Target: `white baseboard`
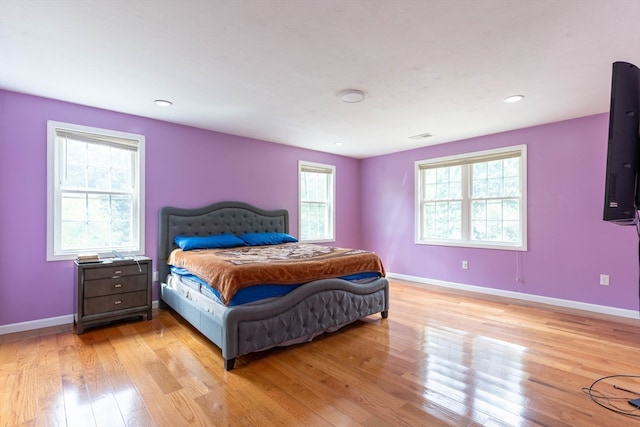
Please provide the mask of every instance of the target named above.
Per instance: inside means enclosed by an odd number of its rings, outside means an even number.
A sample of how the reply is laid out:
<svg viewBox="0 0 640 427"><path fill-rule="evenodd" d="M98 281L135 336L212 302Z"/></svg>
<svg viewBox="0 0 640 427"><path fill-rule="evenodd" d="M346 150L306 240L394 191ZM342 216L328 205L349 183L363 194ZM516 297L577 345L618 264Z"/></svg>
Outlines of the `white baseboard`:
<svg viewBox="0 0 640 427"><path fill-rule="evenodd" d="M26 331L31 330L73 323L73 314L49 318L4 325L0 325L0 335ZM152 308L158 308L158 301L152 301Z"/></svg>
<svg viewBox="0 0 640 427"><path fill-rule="evenodd" d="M387 273L387 277L399 279L414 282L418 284L426 284L461 290L478 293L487 294L552 305L568 308L622 317L634 319L640 319L640 312L636 311L592 304L535 295L511 291L502 290L458 283L425 278L401 274L391 273Z"/></svg>
<svg viewBox="0 0 640 427"><path fill-rule="evenodd" d="M5 325L0 325L0 335L37 329L73 323L73 315L66 315L62 316L23 322Z"/></svg>

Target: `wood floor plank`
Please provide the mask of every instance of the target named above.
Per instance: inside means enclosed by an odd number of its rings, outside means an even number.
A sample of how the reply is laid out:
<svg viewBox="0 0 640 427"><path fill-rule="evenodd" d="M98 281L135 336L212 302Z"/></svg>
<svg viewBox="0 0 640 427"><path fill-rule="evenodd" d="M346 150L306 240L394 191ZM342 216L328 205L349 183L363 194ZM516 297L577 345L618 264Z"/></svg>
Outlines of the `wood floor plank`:
<svg viewBox="0 0 640 427"><path fill-rule="evenodd" d="M640 419L612 412L594 403L583 390L597 379L614 374L640 374L640 321L557 307L391 280L391 308L388 319L370 316L311 342L239 357L234 371L224 371L221 351L171 310L155 310L153 320L117 322L76 336L69 325L0 336L0 427L19 425L62 426L205 426L294 425L323 426L468 426L640 426ZM594 395L607 394L610 403L631 415L640 416L625 400L638 396L614 387L640 391L640 377L616 377L595 384Z"/></svg>
<svg viewBox="0 0 640 427"><path fill-rule="evenodd" d="M13 385L13 392L11 396L11 409L8 421L8 425L19 425L29 423L36 419L37 409L36 399L37 393L37 373L35 368L18 370L15 375Z"/></svg>
<svg viewBox="0 0 640 427"><path fill-rule="evenodd" d="M17 410L11 398L15 382L15 377L13 373L9 373L9 370L0 370L0 427L9 426L9 418L12 417L11 413ZM4 366L8 366L6 362Z"/></svg>
<svg viewBox="0 0 640 427"><path fill-rule="evenodd" d="M68 426L88 427L96 425L91 406L91 400L87 389L83 367L83 363L80 356L82 352L86 352L84 342L71 334L62 334L57 337L57 341L60 364L60 373L65 409L66 421Z"/></svg>
<svg viewBox="0 0 640 427"><path fill-rule="evenodd" d="M60 373L60 363L59 356L56 345L57 341L55 335L44 335L41 339L38 345L39 349L39 358L37 370L37 395L36 399L37 409L35 424L37 426L47 427L62 426L66 425L66 419L61 378Z"/></svg>
<svg viewBox="0 0 640 427"><path fill-rule="evenodd" d="M287 393L297 400L315 414L331 425L337 426L342 425L346 425L353 419L344 412L331 403L332 396L324 390L319 390L315 387L309 387L304 381L304 375L299 372L293 372L288 366L286 358L283 361L278 358L266 358L269 368L265 370L267 379L276 384Z"/></svg>
<svg viewBox="0 0 640 427"><path fill-rule="evenodd" d="M152 419L145 406L142 398L130 378L116 352L114 345L117 346L121 341L122 335L118 333L117 327L110 329L103 329L94 331L94 336L99 337L93 344L104 372L108 374L106 379L109 383L114 400L121 418L127 426L134 425L153 425Z"/></svg>
<svg viewBox="0 0 640 427"><path fill-rule="evenodd" d="M211 425L211 421L207 415L206 411L202 411L196 400L183 389L178 389L178 390L168 393L166 397L171 406L180 417L181 421L179 425L200 426L206 426Z"/></svg>
<svg viewBox="0 0 640 427"><path fill-rule="evenodd" d="M116 353L121 364L136 390L142 396L144 404L152 418L154 423L162 426L167 425L180 425L180 419L175 412L168 401L154 378L149 372L146 367L146 363L156 357L150 348L146 348L135 339L127 340L122 339L115 348ZM124 410L121 404L119 409ZM123 418L128 419L127 414Z"/></svg>
<svg viewBox="0 0 640 427"><path fill-rule="evenodd" d="M261 374L269 369L263 369L260 374L248 370L242 374L245 380L254 386L259 387L265 395L269 399L282 410L291 416L294 423L301 426L330 426L331 424L312 410L292 392L301 389L282 377L274 378ZM262 363L268 363L265 359Z"/></svg>

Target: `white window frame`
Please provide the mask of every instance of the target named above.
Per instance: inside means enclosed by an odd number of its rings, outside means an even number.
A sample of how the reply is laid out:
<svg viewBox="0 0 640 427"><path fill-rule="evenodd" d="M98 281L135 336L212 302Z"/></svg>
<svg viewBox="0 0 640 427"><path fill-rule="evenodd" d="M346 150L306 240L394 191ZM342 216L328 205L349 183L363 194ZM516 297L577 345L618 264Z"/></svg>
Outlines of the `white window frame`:
<svg viewBox="0 0 640 427"><path fill-rule="evenodd" d="M67 132L86 135L106 143L117 145L138 146L134 151L138 154L134 157L133 198L132 232L133 232L132 246L122 247L105 247L92 252L96 252L103 257L112 256L112 250L132 255L144 255L145 246L145 137L142 135L79 125L54 121L49 120L47 124L47 261L54 261L75 259L79 252L86 252L86 250L61 250L61 179L60 174L63 166L62 151L62 145L57 142L58 132ZM125 139L128 143L122 143Z"/></svg>
<svg viewBox="0 0 640 427"><path fill-rule="evenodd" d="M336 205L336 166L305 161L300 160L298 163L298 234L300 241L313 242L331 242L335 241L335 227ZM327 228L329 232L325 239L310 239L306 240L302 239L302 231L303 227L302 218L302 205L304 201L302 198L302 175L305 169L309 171L315 170L327 174L329 180L327 189L328 199L326 202L328 206Z"/></svg>
<svg viewBox="0 0 640 427"><path fill-rule="evenodd" d="M495 249L525 251L527 250L527 145L518 145L503 148L417 161L415 163L415 243L418 244ZM513 242L481 241L471 239L471 179L469 170L473 163L488 161L507 157L511 153L519 153L520 203L519 219L521 242ZM421 169L427 166L433 167L441 167L457 165L463 165L462 176L462 205L461 222L462 234L460 239L435 239L423 238L423 194L424 196Z"/></svg>

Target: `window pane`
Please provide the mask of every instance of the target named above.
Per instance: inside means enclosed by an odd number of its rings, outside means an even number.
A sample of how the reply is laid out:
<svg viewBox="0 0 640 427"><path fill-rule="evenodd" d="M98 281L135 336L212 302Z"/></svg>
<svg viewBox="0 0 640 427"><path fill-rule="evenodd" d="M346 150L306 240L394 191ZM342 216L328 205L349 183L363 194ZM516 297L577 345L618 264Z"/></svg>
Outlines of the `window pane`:
<svg viewBox="0 0 640 427"><path fill-rule="evenodd" d="M104 167L96 166L88 166L87 171L87 189L109 191L110 187L110 169L108 166Z"/></svg>
<svg viewBox="0 0 640 427"><path fill-rule="evenodd" d="M430 202L424 204L423 211L423 217L425 217L423 238L440 239L461 239L461 202Z"/></svg>
<svg viewBox="0 0 640 427"><path fill-rule="evenodd" d="M303 172L301 177L302 191L302 199L308 201L326 202L328 197L328 180L331 175L320 173Z"/></svg>
<svg viewBox="0 0 640 427"><path fill-rule="evenodd" d="M519 177L520 173L520 157L516 157L503 160L504 170L504 174L505 178Z"/></svg>
<svg viewBox="0 0 640 427"><path fill-rule="evenodd" d="M82 189L86 188L86 166L83 164L68 164L66 170L66 177L64 181L63 187L66 189Z"/></svg>
<svg viewBox="0 0 640 427"><path fill-rule="evenodd" d="M486 161L481 163L474 163L472 172L473 172L474 179L481 180L486 180L487 178L487 165Z"/></svg>
<svg viewBox="0 0 640 427"><path fill-rule="evenodd" d="M72 140L65 140L67 158L63 188L68 189L127 192L132 190L133 164L135 153L129 150Z"/></svg>
<svg viewBox="0 0 640 427"><path fill-rule="evenodd" d="M110 200L110 195L99 195L91 194L87 195L88 215L88 221L93 222L109 222L111 217Z"/></svg>
<svg viewBox="0 0 640 427"><path fill-rule="evenodd" d="M478 200L480 201L473 201L471 205L472 207L472 216L474 220L480 220L485 221L487 218L487 206L486 201L482 200Z"/></svg>
<svg viewBox="0 0 640 427"><path fill-rule="evenodd" d="M519 242L520 224L519 200L515 199L506 199L504 200L490 200L486 201L482 200L472 202L472 240L500 241L511 242Z"/></svg>
<svg viewBox="0 0 640 427"><path fill-rule="evenodd" d="M87 213L86 198L84 194L63 193L61 200L61 216L67 221L84 221L87 217Z"/></svg>
<svg viewBox="0 0 640 427"><path fill-rule="evenodd" d="M519 177L505 177L503 183L503 196L520 196L520 181Z"/></svg>
<svg viewBox="0 0 640 427"><path fill-rule="evenodd" d="M472 239L475 240L486 240L487 231L486 226L486 221L482 220L483 221L472 221Z"/></svg>
<svg viewBox="0 0 640 427"><path fill-rule="evenodd" d="M110 163L110 148L107 146L96 144L86 143L87 147L87 165L98 166Z"/></svg>
<svg viewBox="0 0 640 427"><path fill-rule="evenodd" d="M131 182L131 173L130 169L126 168L121 168L113 167L111 171L111 189L114 191L130 191L132 185Z"/></svg>
<svg viewBox="0 0 640 427"><path fill-rule="evenodd" d="M473 197L478 198L487 197L488 192L487 185L487 180L485 179L478 179L473 181L472 186L472 193Z"/></svg>
<svg viewBox="0 0 640 427"><path fill-rule="evenodd" d="M105 242L112 243L109 223L92 221L87 223L87 233L88 249L93 248L100 248L104 247Z"/></svg>
<svg viewBox="0 0 640 427"><path fill-rule="evenodd" d="M128 195L115 195L111 197L111 215L112 221L125 221L129 222L132 217L133 205L132 197Z"/></svg>
<svg viewBox="0 0 640 427"><path fill-rule="evenodd" d="M517 196L520 194L519 164L519 158L511 158L507 159L472 164L472 198L494 197Z"/></svg>
<svg viewBox="0 0 640 427"><path fill-rule="evenodd" d="M486 224L487 229L486 233L485 240L492 241L497 241L501 240L502 232L502 221L487 221Z"/></svg>
<svg viewBox="0 0 640 427"><path fill-rule="evenodd" d="M520 214L520 208L518 199L505 199L503 202L503 217L505 221L514 221L519 222Z"/></svg>
<svg viewBox="0 0 640 427"><path fill-rule="evenodd" d="M509 242L520 242L520 221L505 221L503 224L504 229L503 230L503 240Z"/></svg>
<svg viewBox="0 0 640 427"><path fill-rule="evenodd" d="M133 245L132 222L132 196L92 194L67 193L62 196L62 210L61 214L62 228L62 249L95 250L108 247L116 247L129 246Z"/></svg>
<svg viewBox="0 0 640 427"><path fill-rule="evenodd" d="M67 145L66 156L66 161L67 165L76 164L85 165L87 156L87 144L82 142L71 139L64 139Z"/></svg>
<svg viewBox="0 0 640 427"><path fill-rule="evenodd" d="M501 177L499 178L490 178L486 180L486 197L499 197L503 195L503 181Z"/></svg>
<svg viewBox="0 0 640 427"><path fill-rule="evenodd" d="M111 225L112 237L112 241L114 246L130 246L133 240L132 227L132 223L129 221L114 221Z"/></svg>
<svg viewBox="0 0 640 427"><path fill-rule="evenodd" d="M436 194L437 188L436 184L428 184L424 186L424 199L427 200L435 200L436 198Z"/></svg>
<svg viewBox="0 0 640 427"><path fill-rule="evenodd" d="M328 231L327 228L328 208L326 204L310 203L303 203L301 205L301 223L304 227L301 227L301 240L318 240L327 238Z"/></svg>
<svg viewBox="0 0 640 427"><path fill-rule="evenodd" d="M492 221L502 221L502 200L490 200L486 202L486 209L487 215L486 213L487 220Z"/></svg>
<svg viewBox="0 0 640 427"><path fill-rule="evenodd" d="M421 176L424 180L424 202L422 210L423 221L422 226L422 238L433 239L451 239L460 240L462 233L462 212L460 199L462 198L462 166L449 166L437 168L424 169Z"/></svg>
<svg viewBox="0 0 640 427"><path fill-rule="evenodd" d="M65 221L61 223L61 250L76 250L79 252L86 249L88 247L86 239L86 224L83 222L69 222Z"/></svg>
<svg viewBox="0 0 640 427"><path fill-rule="evenodd" d="M446 167L431 169L427 169L423 171L424 183L424 200L457 200L461 198L462 189L461 170L461 166L454 166L452 167Z"/></svg>

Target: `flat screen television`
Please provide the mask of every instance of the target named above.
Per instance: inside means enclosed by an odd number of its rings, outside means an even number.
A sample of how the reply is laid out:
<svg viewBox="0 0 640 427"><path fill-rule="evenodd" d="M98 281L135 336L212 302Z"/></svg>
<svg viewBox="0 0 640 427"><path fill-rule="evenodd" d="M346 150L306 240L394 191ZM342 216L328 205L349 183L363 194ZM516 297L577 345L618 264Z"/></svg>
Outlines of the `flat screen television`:
<svg viewBox="0 0 640 427"><path fill-rule="evenodd" d="M635 225L638 221L637 211L640 207L640 175L638 171L640 164L640 69L635 65L625 62L613 62L610 112L606 172L604 211L603 220L622 225Z"/></svg>

